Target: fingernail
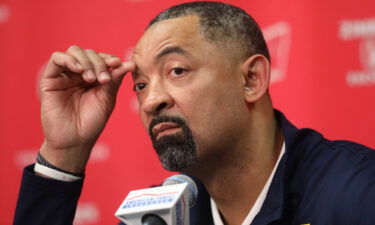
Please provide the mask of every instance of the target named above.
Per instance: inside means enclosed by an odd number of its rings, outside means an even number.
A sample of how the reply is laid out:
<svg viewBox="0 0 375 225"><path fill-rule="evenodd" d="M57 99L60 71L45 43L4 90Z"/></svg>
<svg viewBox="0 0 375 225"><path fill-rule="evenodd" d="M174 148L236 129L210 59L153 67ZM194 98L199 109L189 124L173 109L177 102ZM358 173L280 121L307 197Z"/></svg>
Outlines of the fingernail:
<svg viewBox="0 0 375 225"><path fill-rule="evenodd" d="M95 80L96 77L95 76L94 72L91 70L87 70L86 73L87 78L90 80Z"/></svg>
<svg viewBox="0 0 375 225"><path fill-rule="evenodd" d="M102 72L100 75L101 79L104 80L110 80L110 75L106 72Z"/></svg>

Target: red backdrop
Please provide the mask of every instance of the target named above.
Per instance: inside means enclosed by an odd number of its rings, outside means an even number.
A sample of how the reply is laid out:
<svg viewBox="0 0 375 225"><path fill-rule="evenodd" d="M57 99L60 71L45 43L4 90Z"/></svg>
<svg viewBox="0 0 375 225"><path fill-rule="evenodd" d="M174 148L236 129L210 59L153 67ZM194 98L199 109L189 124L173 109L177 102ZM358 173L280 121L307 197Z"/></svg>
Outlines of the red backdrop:
<svg viewBox="0 0 375 225"><path fill-rule="evenodd" d="M257 20L264 31L273 59L271 92L276 107L282 110L298 127L312 127L324 133L326 137L333 139L349 139L375 148L374 128L375 96L375 4L374 0L316 1L285 0L254 1L238 0L228 2L244 8ZM143 32L149 20L159 12L169 6L184 1L128 0L83 0L79 1L69 0L59 1L37 0L0 0L0 67L1 71L0 94L1 105L0 128L0 175L1 179L0 194L0 224L10 224L12 220L23 167L34 161L36 153L43 139L40 122L37 86L39 74L53 51L63 51L73 44L113 54L125 59L130 55L134 45ZM96 145L88 167L84 190L79 204L75 224L79 225L92 224L116 224L117 219L113 215L115 211L129 190L146 187L153 183L158 183L169 174L161 168L137 115L137 101L131 90L131 79L126 77L120 92L117 106L104 132Z"/></svg>

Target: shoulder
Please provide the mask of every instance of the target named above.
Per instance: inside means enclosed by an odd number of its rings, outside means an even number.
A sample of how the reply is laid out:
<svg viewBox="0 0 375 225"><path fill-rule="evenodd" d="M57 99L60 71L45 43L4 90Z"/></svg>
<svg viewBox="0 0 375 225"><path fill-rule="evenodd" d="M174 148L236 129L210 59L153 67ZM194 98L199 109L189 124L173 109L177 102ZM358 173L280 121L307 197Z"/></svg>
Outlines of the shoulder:
<svg viewBox="0 0 375 225"><path fill-rule="evenodd" d="M333 144L333 148L343 149L342 151L348 152L347 160L338 160L338 164L342 164L347 163L348 165L339 167L344 169L337 172L337 178L332 178L339 181L337 186L335 187L335 191L333 205L333 216L341 220L339 224L375 224L375 213L374 215L375 203L375 151L364 146L350 142L338 142Z"/></svg>
<svg viewBox="0 0 375 225"><path fill-rule="evenodd" d="M342 171L357 170L363 167L375 168L375 150L360 144L354 142L339 140L333 141L325 139L321 134L311 129L300 129L295 132L293 143L288 145L287 154L288 158L294 166L312 173L319 171L323 169L327 172L340 170Z"/></svg>
<svg viewBox="0 0 375 225"><path fill-rule="evenodd" d="M348 141L332 141L325 138L317 131L310 129L298 129L285 118L282 114L277 112L278 120L281 127L282 127L285 138L286 151L280 164L283 176L284 191L285 197L285 206L296 220L309 221L313 224L328 224L347 225L352 224L371 225L375 224L374 201L375 203L375 150L360 144Z"/></svg>
<svg viewBox="0 0 375 225"><path fill-rule="evenodd" d="M332 170L336 173L338 169L343 172L356 171L355 174L359 176L359 178L361 174L369 174L364 168L371 169L375 169L375 150L360 144L354 142L346 141L332 141L322 138L309 152L305 152L306 155L311 157L306 159L306 160L312 164L317 164L318 166L327 165L326 169L329 171ZM345 175L349 176L351 174L346 172Z"/></svg>
<svg viewBox="0 0 375 225"><path fill-rule="evenodd" d="M375 150L357 143L349 141L333 141L325 139L316 131L309 129L302 129L298 133L303 134L290 151L289 156L293 168L301 172L300 175L304 176L309 180L319 179L321 182L327 180L334 180L337 182L343 182L349 179L352 181L362 181L364 183L372 182L370 181L375 178Z"/></svg>
<svg viewBox="0 0 375 225"><path fill-rule="evenodd" d="M290 183L291 191L297 195L300 200L300 205L308 210L307 214L311 213L315 215L320 215L334 224L375 224L374 204L375 200L375 150L369 148L360 144L348 141L332 141L322 138L317 138L316 132L311 130L304 130L311 135L305 135L304 148L298 147L294 150L296 154L293 170L288 174L293 176ZM313 140L307 148L309 140Z"/></svg>

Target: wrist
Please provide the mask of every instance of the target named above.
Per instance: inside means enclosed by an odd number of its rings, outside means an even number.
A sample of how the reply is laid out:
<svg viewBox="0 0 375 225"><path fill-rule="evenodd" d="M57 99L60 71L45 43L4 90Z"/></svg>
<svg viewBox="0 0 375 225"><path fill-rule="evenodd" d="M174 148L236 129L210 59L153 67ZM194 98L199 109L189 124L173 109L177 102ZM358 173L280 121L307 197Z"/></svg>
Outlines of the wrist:
<svg viewBox="0 0 375 225"><path fill-rule="evenodd" d="M39 151L37 156L36 163L36 168L38 167L42 169L44 169L43 167L45 167L49 168L56 171L61 172L61 173L69 175L73 177L82 178L84 177L84 172L79 173L75 173L68 171L65 170L55 166L47 161L42 155ZM43 173L41 174L48 175L44 173ZM44 166L42 167L40 166Z"/></svg>
<svg viewBox="0 0 375 225"><path fill-rule="evenodd" d="M51 148L44 142L40 149L39 153L45 161L46 161L52 166L68 173L77 174L83 174L91 151L90 147L88 151L83 148L79 148L59 149Z"/></svg>

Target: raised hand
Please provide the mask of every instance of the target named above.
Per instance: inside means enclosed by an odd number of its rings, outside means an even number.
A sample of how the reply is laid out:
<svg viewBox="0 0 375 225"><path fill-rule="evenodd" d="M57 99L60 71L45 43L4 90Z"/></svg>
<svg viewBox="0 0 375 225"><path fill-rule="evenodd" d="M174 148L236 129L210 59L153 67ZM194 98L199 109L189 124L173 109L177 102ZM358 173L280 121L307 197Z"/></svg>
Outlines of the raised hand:
<svg viewBox="0 0 375 225"><path fill-rule="evenodd" d="M79 173L83 171L90 155L91 150L109 118L114 108L116 100L116 96L124 75L135 70L135 65L132 61L126 62L121 62L119 58L105 53L97 53L92 50L84 50L77 46L72 46L65 53L61 52L57 52L53 53L43 74L40 82L41 104L41 116L44 134L45 139L41 148L40 152L46 160L55 166L64 170L75 173Z"/></svg>

